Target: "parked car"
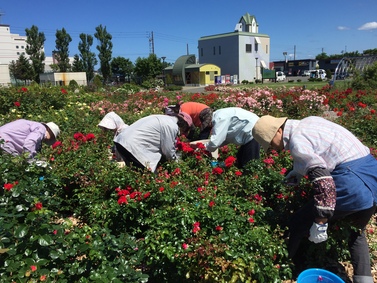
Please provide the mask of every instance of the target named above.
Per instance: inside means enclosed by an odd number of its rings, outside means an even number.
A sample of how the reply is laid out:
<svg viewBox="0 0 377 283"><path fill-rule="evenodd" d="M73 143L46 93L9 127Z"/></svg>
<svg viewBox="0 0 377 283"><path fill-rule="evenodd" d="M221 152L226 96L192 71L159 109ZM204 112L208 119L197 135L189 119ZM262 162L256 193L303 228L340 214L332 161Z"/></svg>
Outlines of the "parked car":
<svg viewBox="0 0 377 283"><path fill-rule="evenodd" d="M303 77L310 76L310 70L304 70L302 74Z"/></svg>
<svg viewBox="0 0 377 283"><path fill-rule="evenodd" d="M277 72L276 73L276 80L277 82L281 81L285 81L286 79L286 75L283 73L285 72L279 71Z"/></svg>
<svg viewBox="0 0 377 283"><path fill-rule="evenodd" d="M316 79L320 79L324 80L326 77L326 71L323 69L317 69L319 70L314 70L310 71L310 78Z"/></svg>

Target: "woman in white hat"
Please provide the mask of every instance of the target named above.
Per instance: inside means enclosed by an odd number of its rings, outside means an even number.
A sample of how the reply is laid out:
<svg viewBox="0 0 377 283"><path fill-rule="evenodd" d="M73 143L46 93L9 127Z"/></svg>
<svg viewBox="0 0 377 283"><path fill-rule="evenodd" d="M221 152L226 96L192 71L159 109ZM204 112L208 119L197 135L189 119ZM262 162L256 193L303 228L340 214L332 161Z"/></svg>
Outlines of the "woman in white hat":
<svg viewBox="0 0 377 283"><path fill-rule="evenodd" d="M307 175L312 184L314 191L314 198L293 215L289 225L289 233L288 251L297 267L303 263L303 254L300 248L301 239L306 238L316 244L327 240L327 229L329 224L341 219L347 221L357 228L349 231L348 245L354 270L353 283L373 283L373 278L371 272L369 249L365 233L366 226L376 210L377 198L377 161L371 154L369 148L361 143L359 139L344 127L320 117L308 117L301 120L293 120L285 118L276 118L268 115L260 118L253 128L253 136L262 146L266 152L270 149L278 151L289 150L293 158L293 170L286 178L288 184L298 184L301 176Z"/></svg>
<svg viewBox="0 0 377 283"><path fill-rule="evenodd" d="M59 128L54 122L44 123L36 122L23 119L19 119L4 125L0 127L0 147L5 152L14 155L20 155L24 153L29 153L29 158L33 159L37 153L42 149L42 142L51 145L56 142L56 139L60 132Z"/></svg>
<svg viewBox="0 0 377 283"><path fill-rule="evenodd" d="M118 134L122 132L124 129L128 127L128 126L119 115L114 112L108 112L100 122L98 125L98 127L106 131L110 131L114 133L114 139L116 138ZM121 161L122 159L115 147L111 147L111 153L112 157L109 158L113 159L113 158L117 161Z"/></svg>

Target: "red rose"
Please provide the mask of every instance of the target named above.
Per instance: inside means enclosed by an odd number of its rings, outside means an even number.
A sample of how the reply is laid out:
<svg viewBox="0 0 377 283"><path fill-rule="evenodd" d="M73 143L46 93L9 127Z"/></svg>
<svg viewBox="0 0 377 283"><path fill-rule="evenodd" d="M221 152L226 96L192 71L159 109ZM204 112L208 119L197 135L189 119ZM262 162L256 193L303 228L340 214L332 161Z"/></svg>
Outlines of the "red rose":
<svg viewBox="0 0 377 283"><path fill-rule="evenodd" d="M10 191L13 187L14 185L10 183L5 183L4 185L4 189L8 191Z"/></svg>
<svg viewBox="0 0 377 283"><path fill-rule="evenodd" d="M37 202L35 205L35 209L37 210L41 210L43 207L42 203L41 202Z"/></svg>

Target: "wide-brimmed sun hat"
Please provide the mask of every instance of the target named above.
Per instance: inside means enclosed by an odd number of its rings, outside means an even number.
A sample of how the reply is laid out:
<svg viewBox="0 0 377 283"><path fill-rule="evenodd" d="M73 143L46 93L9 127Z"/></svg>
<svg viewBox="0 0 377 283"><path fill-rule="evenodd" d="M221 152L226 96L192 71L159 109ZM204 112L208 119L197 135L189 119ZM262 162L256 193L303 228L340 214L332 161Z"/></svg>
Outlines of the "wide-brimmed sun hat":
<svg viewBox="0 0 377 283"><path fill-rule="evenodd" d="M272 140L276 134L278 130L285 122L288 118L286 117L277 118L269 115L265 115L260 118L256 123L253 128L252 133L253 137L263 148L265 152L267 152L270 146Z"/></svg>
<svg viewBox="0 0 377 283"><path fill-rule="evenodd" d="M58 126L53 122L50 122L46 123L41 123L44 125L49 129L53 136L51 136L51 139L46 143L51 144L55 143L57 138L60 133L60 130Z"/></svg>

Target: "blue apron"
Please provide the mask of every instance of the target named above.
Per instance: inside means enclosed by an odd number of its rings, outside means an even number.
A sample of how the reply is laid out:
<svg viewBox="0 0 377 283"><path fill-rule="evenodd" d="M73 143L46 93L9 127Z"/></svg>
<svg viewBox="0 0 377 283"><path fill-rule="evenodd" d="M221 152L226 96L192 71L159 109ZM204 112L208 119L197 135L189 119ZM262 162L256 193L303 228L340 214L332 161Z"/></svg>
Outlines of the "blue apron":
<svg viewBox="0 0 377 283"><path fill-rule="evenodd" d="M370 208L377 203L377 160L371 155L338 165L331 173L335 183L337 196L335 209L343 211L358 211Z"/></svg>

